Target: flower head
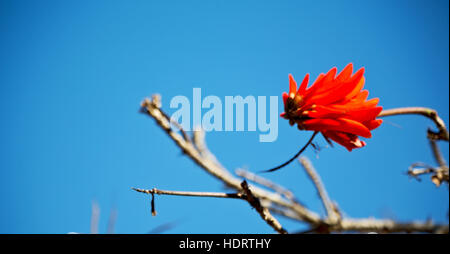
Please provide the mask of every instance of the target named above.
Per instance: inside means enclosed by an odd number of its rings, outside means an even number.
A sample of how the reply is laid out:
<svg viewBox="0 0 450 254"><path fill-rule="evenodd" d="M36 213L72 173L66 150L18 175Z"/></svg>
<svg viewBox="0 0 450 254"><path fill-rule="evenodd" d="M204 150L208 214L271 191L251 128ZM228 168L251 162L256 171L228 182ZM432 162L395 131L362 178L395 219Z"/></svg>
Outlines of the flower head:
<svg viewBox="0 0 450 254"><path fill-rule="evenodd" d="M365 142L360 140L359 137L371 138L371 131L381 125L382 119L376 119L383 107L377 106L379 99L377 98L367 100L368 94L368 90L362 90L365 82L364 73L364 68L359 69L356 73L353 74L353 66L350 62L336 77L337 71L337 67L332 68L327 74L320 74L314 83L308 88L309 75L307 73L297 91L297 84L291 74L289 78L290 85L289 94L283 92L284 109L286 110L280 116L289 120L290 125L297 123L299 130L309 130L321 132L326 139L330 139L345 147L350 151L355 148L359 148L365 146Z"/></svg>

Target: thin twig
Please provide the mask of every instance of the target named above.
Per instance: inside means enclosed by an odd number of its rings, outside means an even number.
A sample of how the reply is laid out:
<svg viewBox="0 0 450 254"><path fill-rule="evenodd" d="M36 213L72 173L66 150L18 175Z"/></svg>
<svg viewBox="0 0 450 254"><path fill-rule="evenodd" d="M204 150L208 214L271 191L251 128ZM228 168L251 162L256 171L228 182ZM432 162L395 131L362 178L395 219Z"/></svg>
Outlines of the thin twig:
<svg viewBox="0 0 450 254"><path fill-rule="evenodd" d="M437 145L436 141L431 139L430 141L430 145L432 149L433 155L435 159L439 166L440 167L447 167L447 171L448 169L448 167L446 162L440 151L439 147Z"/></svg>
<svg viewBox="0 0 450 254"><path fill-rule="evenodd" d="M422 222L410 222L406 223L398 222L391 220L386 220L374 219L371 218L367 219L347 219L342 221L336 229L338 231L345 231L368 232L390 233L407 232L407 233L418 232L433 233L448 234L449 230L449 226L447 225L435 224L430 221L424 223Z"/></svg>
<svg viewBox="0 0 450 254"><path fill-rule="evenodd" d="M415 178L416 180L420 181L420 180L419 176L429 174L431 174L431 181L438 187L444 182L449 183L449 170L448 166L444 165L443 167L439 167L435 168L425 164L421 163L413 163L409 168L407 174L411 177Z"/></svg>
<svg viewBox="0 0 450 254"><path fill-rule="evenodd" d="M242 187L247 197L247 200L251 206L255 208L260 215L263 220L265 221L280 234L287 234L287 232L278 221L277 219L272 216L267 208L262 206L259 199L256 197L254 195L250 189L246 181L244 180L241 184Z"/></svg>
<svg viewBox="0 0 450 254"><path fill-rule="evenodd" d="M396 115L411 114L416 114L424 116L434 121L439 131L440 132L434 132L428 129L428 138L435 140L442 140L449 141L449 134L444 122L438 115L436 111L433 109L422 107L406 107L402 108L398 108L383 110L377 117L383 117Z"/></svg>
<svg viewBox="0 0 450 254"><path fill-rule="evenodd" d="M242 169L238 169L234 171L238 176L242 177L250 181L261 185L273 190L278 193L284 196L288 199L291 200L295 200L293 193L282 186L279 185L263 177L257 175L249 171Z"/></svg>
<svg viewBox="0 0 450 254"><path fill-rule="evenodd" d="M203 158L205 158L215 163L215 165L216 163L218 168L224 168L219 162L216 158L209 150L205 142L205 132L200 128L196 128L193 132L193 142L196 148Z"/></svg>
<svg viewBox="0 0 450 254"><path fill-rule="evenodd" d="M138 192L154 195L171 195L180 196L203 197L226 198L240 199L248 201L251 206L257 210L261 217L266 222L279 233L283 234L288 233L281 225L270 213L268 209L262 206L258 198L254 196L245 180L240 184L243 188L244 193L229 193L207 192L197 192L179 191L175 191L161 190L154 188L149 190L145 189L133 188L132 189ZM154 202L152 202L152 211L154 208Z"/></svg>
<svg viewBox="0 0 450 254"><path fill-rule="evenodd" d="M138 192L149 194L164 195L184 196L199 197L204 197L225 198L244 199L247 197L241 193L231 193L209 192L196 192L184 191L180 191L162 190L154 188L153 189L149 189L131 188L134 190Z"/></svg>
<svg viewBox="0 0 450 254"><path fill-rule="evenodd" d="M329 222L333 224L337 222L339 219L339 215L340 214L335 211L336 209L333 203L329 197L327 192L323 184L319 174L316 171L309 160L305 157L301 157L299 160L300 164L302 165L310 179L311 179L315 186L319 196L327 213L327 215Z"/></svg>

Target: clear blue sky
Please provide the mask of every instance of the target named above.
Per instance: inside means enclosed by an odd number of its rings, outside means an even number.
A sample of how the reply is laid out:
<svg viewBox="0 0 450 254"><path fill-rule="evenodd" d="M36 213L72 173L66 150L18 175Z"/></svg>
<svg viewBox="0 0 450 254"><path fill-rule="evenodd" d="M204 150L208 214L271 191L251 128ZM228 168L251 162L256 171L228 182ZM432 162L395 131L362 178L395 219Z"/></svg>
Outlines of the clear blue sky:
<svg viewBox="0 0 450 254"><path fill-rule="evenodd" d="M282 111L281 93L288 90L288 73L299 79L308 72L314 77L336 65L340 70L349 62L366 69L366 85L371 97L379 97L382 107L423 106L436 109L448 126L449 104L449 1L151 1L23 1L1 0L0 5L0 204L0 233L46 233L89 232L92 200L96 200L101 208L100 231L105 233L110 209L117 208L116 233L145 233L165 223L176 223L167 233L269 233L273 232L246 203L238 200L158 196L156 201L157 217L151 217L149 197L130 191L131 187L194 191L224 191L222 185L191 162L150 118L138 112L140 101L154 93L161 93L164 108L169 109L170 99L177 94L192 97L192 87L201 87L203 95L230 96L279 96L279 111ZM339 146L322 150L317 156L311 148L305 152L319 171L331 197L351 217L393 218L403 220L432 218L440 222L448 222L448 186L437 188L426 178L420 183L404 175L409 165L418 161L435 165L426 137L426 129L435 125L421 116L400 116L385 119L385 123L374 132L366 147L350 152ZM279 118L279 136L275 143L259 143L257 132L215 132L207 134L207 142L222 164L231 170L241 167L254 171L270 168L290 158L312 134L289 126L287 121ZM298 164L294 163L282 170L265 176L289 188L310 208L324 215L324 211L310 182ZM280 219L288 230L305 229L301 223ZM448 143L439 143L446 159L449 153Z"/></svg>

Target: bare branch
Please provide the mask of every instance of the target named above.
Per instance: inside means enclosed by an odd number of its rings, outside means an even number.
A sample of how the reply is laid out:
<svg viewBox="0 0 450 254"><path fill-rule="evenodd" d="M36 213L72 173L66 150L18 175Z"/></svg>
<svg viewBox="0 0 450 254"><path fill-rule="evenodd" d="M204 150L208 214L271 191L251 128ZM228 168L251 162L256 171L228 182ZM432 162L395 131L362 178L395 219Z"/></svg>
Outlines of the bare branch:
<svg viewBox="0 0 450 254"><path fill-rule="evenodd" d="M242 189L240 180L232 175L232 174L215 161L211 160L209 156L203 157L194 144L183 138L171 128L169 122L160 109L151 99L146 99L142 102L143 112L155 119L156 122L182 150L186 155L190 157L193 161L207 172L230 187L241 192ZM303 221L310 223L317 223L320 221L320 217L315 213L309 210L297 203L290 202L277 193L267 191L252 185L252 190L255 195L285 208L293 209ZM204 143L206 142L202 141L200 142Z"/></svg>
<svg viewBox="0 0 450 254"><path fill-rule="evenodd" d="M262 206L258 198L254 196L248 185L246 181L244 180L241 184L242 187L247 197L247 200L251 206L255 208L260 215L263 220L265 221L280 234L287 234L287 232L276 219L272 216L267 208Z"/></svg>
<svg viewBox="0 0 450 254"><path fill-rule="evenodd" d="M282 186L279 185L263 177L257 175L249 171L242 169L238 169L234 171L237 175L242 177L248 180L266 187L273 190L278 193L284 196L288 199L291 200L295 200L293 193Z"/></svg>
<svg viewBox="0 0 450 254"><path fill-rule="evenodd" d="M430 221L424 223L422 222L416 222L402 223L391 220L383 220L368 218L370 219L346 219L341 222L340 225L335 228L336 231L345 231L368 232L391 233L405 232L410 233L414 232L437 233L449 233L449 226L447 225L434 224Z"/></svg>
<svg viewBox="0 0 450 254"><path fill-rule="evenodd" d="M419 176L429 174L431 174L431 181L438 187L444 182L449 183L449 170L448 166L439 167L435 168L421 163L415 163L410 166L410 167L407 173L410 176L420 181L420 180Z"/></svg>
<svg viewBox="0 0 450 254"><path fill-rule="evenodd" d="M430 146L431 146L434 157L439 166L440 167L442 168L447 167L447 171L448 171L448 167L446 162L441 153L439 148L436 143L436 141L431 139L430 142Z"/></svg>
<svg viewBox="0 0 450 254"><path fill-rule="evenodd" d="M244 193L229 193L207 192L196 192L178 191L174 191L160 190L155 188L150 190L141 189L135 188L131 188L138 192L154 195L154 194L161 195L191 196L198 197L204 197L225 198L242 199L247 201L260 215L263 220L278 232L282 234L286 234L287 232L281 225L270 213L268 209L262 206L258 198L254 196L249 187L246 181L244 180L241 185L243 188ZM155 205L152 203L152 207Z"/></svg>
<svg viewBox="0 0 450 254"><path fill-rule="evenodd" d="M316 171L309 160L305 157L301 157L299 160L300 163L303 167L314 184L322 201L322 202L327 213L328 220L332 224L336 223L340 218L339 213L336 211L337 209L333 203L330 199L326 190L323 184L319 174Z"/></svg>
<svg viewBox="0 0 450 254"><path fill-rule="evenodd" d="M225 169L207 148L202 131L194 132L193 142L189 138L180 125L174 124L182 135L172 128L170 120L166 114L160 109L160 100L158 96L154 96L152 100L146 98L142 104L142 111L152 117L156 122L168 135L183 152L199 166L216 178L237 191L237 193L189 192L182 192L166 191L154 189L150 190L135 189L133 190L153 195L157 194L171 195L213 197L245 199L254 207L265 221L276 230L281 233L285 232L277 220L270 214L269 210L283 216L309 224L311 231L324 233L333 232L415 232L448 233L448 225L434 224L430 222L416 222L402 223L390 220L341 218L339 210L329 198L317 173L310 163L307 171L315 185L323 202L328 215L327 219L321 219L319 215L291 199L285 194L278 193L279 189L274 191L270 191L253 186L248 186L246 181L242 182ZM402 114L419 114L427 116L435 122L439 129L439 133L429 132L429 138L433 140L442 139L448 141L448 133L445 126L434 110L423 108L402 108L383 111L379 117ZM338 219L333 221L328 218L333 213Z"/></svg>
<svg viewBox="0 0 450 254"><path fill-rule="evenodd" d="M435 140L442 140L449 141L449 134L444 122L438 115L436 111L432 109L423 107L407 107L403 108L399 108L384 110L377 117L383 117L396 115L409 114L415 114L422 115L434 121L439 131L440 132L434 132L428 129L428 138Z"/></svg>
<svg viewBox="0 0 450 254"><path fill-rule="evenodd" d="M131 188L136 191L147 194L168 195L181 196L202 197L226 198L242 199L246 199L245 195L241 193L231 193L209 192L196 192L182 191L178 191L160 190L155 188L151 189L147 190L149 189Z"/></svg>

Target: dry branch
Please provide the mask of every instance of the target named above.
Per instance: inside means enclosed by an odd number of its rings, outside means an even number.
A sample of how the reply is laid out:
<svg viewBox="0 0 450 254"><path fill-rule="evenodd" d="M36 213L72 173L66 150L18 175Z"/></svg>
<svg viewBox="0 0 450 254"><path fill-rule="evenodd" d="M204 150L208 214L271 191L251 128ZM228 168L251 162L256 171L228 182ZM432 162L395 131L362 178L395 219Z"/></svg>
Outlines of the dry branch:
<svg viewBox="0 0 450 254"><path fill-rule="evenodd" d="M245 200L260 214L261 218L269 224L273 228L278 232L282 234L286 234L287 232L278 221L278 220L271 215L268 208L262 206L260 200L254 196L249 187L245 179L241 184L243 189L243 193L229 193L207 192L197 192L179 191L175 191L161 190L154 188L150 190L141 189L137 188L131 188L135 191L152 195L152 214L155 210L154 205L154 199L153 195L173 195L180 196L203 197L226 198L242 199Z"/></svg>
<svg viewBox="0 0 450 254"><path fill-rule="evenodd" d="M318 192L318 194L322 202L327 213L328 223L333 224L337 223L340 218L340 213L329 197L327 192L323 184L319 174L316 171L309 160L305 157L302 157L298 160L303 167L314 184Z"/></svg>
<svg viewBox="0 0 450 254"><path fill-rule="evenodd" d="M328 217L323 219L316 213L308 209L299 203L295 202L296 198L286 198L286 194L280 194L278 190L271 191L262 189L255 186L250 186L233 175L221 165L214 155L208 150L204 138L204 133L199 130L195 131L192 141L186 134L180 125L171 123L170 119L160 108L160 97L155 95L152 99L145 99L141 105L142 111L154 119L157 123L186 155L207 172L237 192L233 194L221 193L202 193L163 191L155 189L151 190L134 189L134 190L154 195L159 194L193 196L203 196L229 198L246 199L269 225L280 233L285 232L277 220L270 214L269 210L286 217L303 222L308 224L313 232L325 233L334 232L377 232L381 233L400 232L415 232L448 233L449 229L448 225L435 224L430 221L426 222L397 222L392 220L366 219L340 218L337 208L330 200L316 172L310 170L310 176L314 182L327 211ZM403 108L405 109L384 110L379 117L400 114L421 114L433 119L440 130L432 139L439 139L448 140L448 133L442 120L437 116L436 112L423 108ZM333 213L340 220L329 220Z"/></svg>
<svg viewBox="0 0 450 254"><path fill-rule="evenodd" d="M156 121L157 125L161 127L184 153L189 157L199 166L226 185L238 191L242 191L241 180L235 177L215 160L211 160L211 155L203 156L205 151L200 152L196 147L202 147L206 149L205 141L201 139L194 139L195 144L190 142L179 135L176 131L171 128L169 120L165 116L166 114L162 112L157 103L154 103L153 100L146 98L141 105L144 112L150 116ZM320 221L320 217L315 213L307 209L298 203L294 203L284 198L279 194L274 192L270 192L255 186L251 186L253 193L257 196L281 207L294 210L300 218L306 222L313 223L317 223ZM211 154L209 150L207 154Z"/></svg>
<svg viewBox="0 0 450 254"><path fill-rule="evenodd" d="M411 114L415 114L424 116L432 120L436 125L439 131L440 132L435 132L428 129L428 138L435 140L440 140L449 141L449 134L444 122L438 115L436 111L433 109L422 107L406 107L404 108L399 108L383 110L377 117L382 117L398 115Z"/></svg>
<svg viewBox="0 0 450 254"><path fill-rule="evenodd" d="M249 171L242 169L238 169L234 171L238 176L242 177L252 182L256 183L273 190L283 196L290 200L294 200L294 196L293 193L282 186L275 183L263 177L257 175Z"/></svg>

